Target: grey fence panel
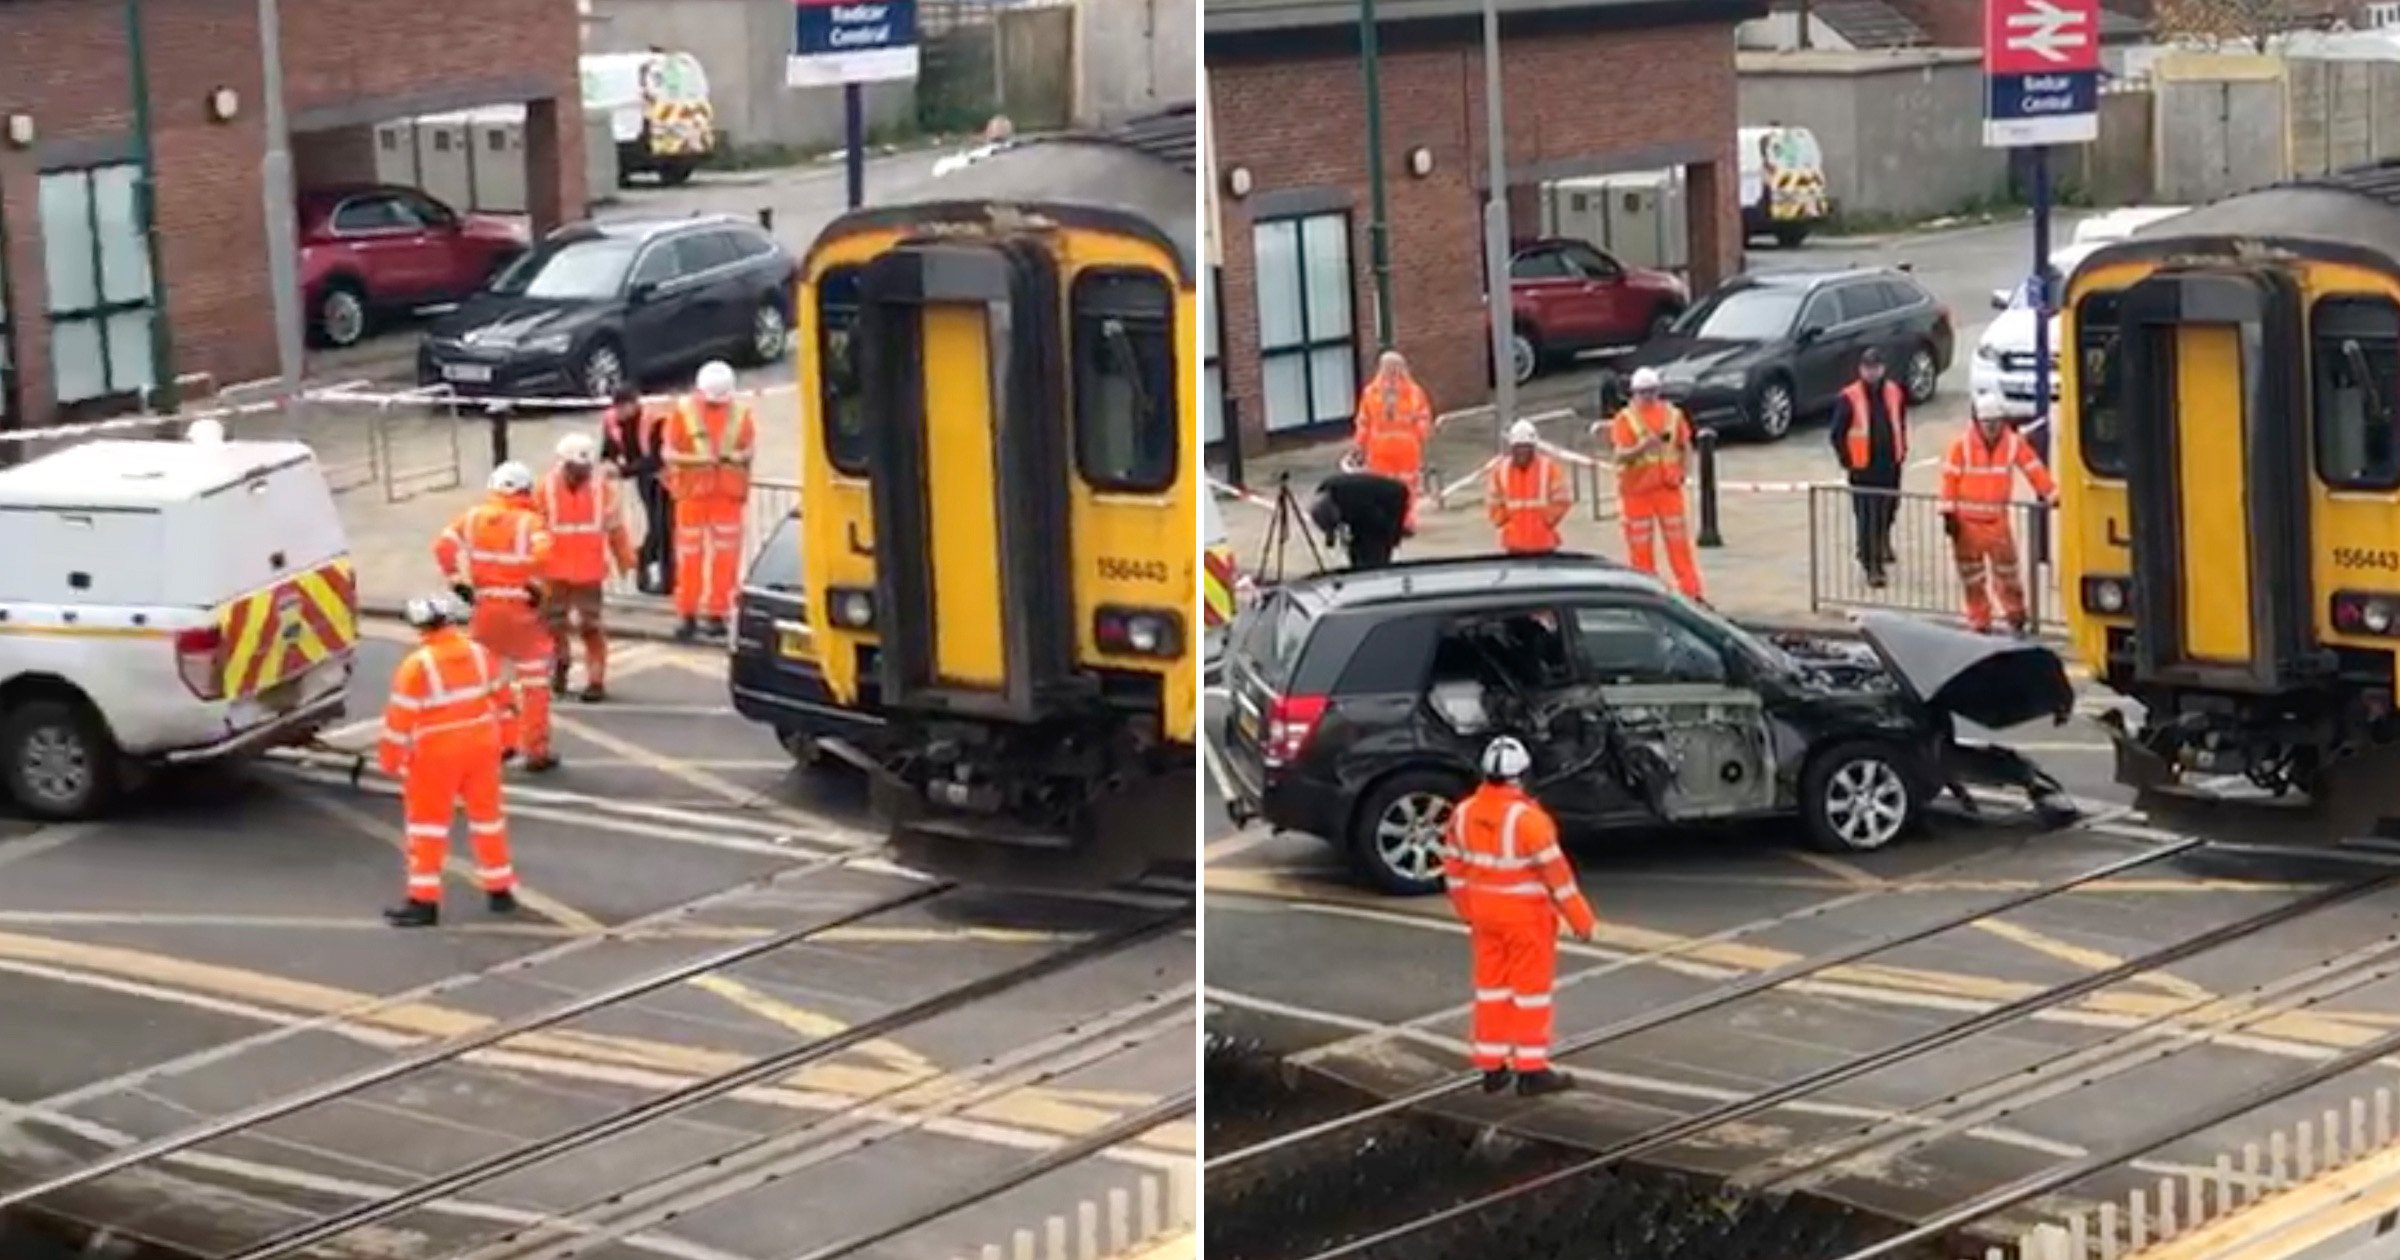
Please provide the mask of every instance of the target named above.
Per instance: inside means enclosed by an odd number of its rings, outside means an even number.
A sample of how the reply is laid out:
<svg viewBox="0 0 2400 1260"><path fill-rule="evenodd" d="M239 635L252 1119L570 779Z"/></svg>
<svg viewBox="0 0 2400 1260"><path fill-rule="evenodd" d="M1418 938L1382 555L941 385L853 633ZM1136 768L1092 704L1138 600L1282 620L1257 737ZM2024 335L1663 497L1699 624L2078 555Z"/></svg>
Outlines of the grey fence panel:
<svg viewBox="0 0 2400 1260"><path fill-rule="evenodd" d="M1943 527L1937 495L1912 492L1856 491L1845 485L1820 485L1809 488L1810 591L1812 609L1888 609L1964 620L1965 593L1954 546ZM2064 630L2066 610L2057 595L2055 566L2047 553L2051 522L2049 509L2035 502L2013 502L2009 507L2010 523L2017 547L2030 624L2040 631ZM1858 553L1856 496L1869 494L1896 499L1886 586L1871 586Z"/></svg>

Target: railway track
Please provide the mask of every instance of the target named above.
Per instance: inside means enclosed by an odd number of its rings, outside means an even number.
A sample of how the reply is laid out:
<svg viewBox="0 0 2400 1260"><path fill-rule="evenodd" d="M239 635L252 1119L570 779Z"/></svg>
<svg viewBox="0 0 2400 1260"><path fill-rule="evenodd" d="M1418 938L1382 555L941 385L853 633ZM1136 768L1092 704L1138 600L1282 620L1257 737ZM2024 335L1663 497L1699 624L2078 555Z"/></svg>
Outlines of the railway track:
<svg viewBox="0 0 2400 1260"><path fill-rule="evenodd" d="M1600 1028L1559 1038L1555 1056L1572 1070L1573 1055L1770 993L1779 987L2170 859L2213 853L2267 852L2336 865L2342 877L2305 894L1924 1032L1612 1140L1584 1157L1451 1205L1367 1230L1307 1254L1306 1260L1389 1255L1464 1255L1491 1238L1475 1229L1489 1215L1757 1116L1828 1094L1837 1087L1971 1041L1977 1035L2062 1008L2130 979L2297 924L2400 886L2400 859L2369 848L2268 848L2146 832L2137 851L1978 905L1717 986ZM1850 1166L1887 1159L1993 1123L2003 1116L2400 976L2400 932L2391 932L2227 997L2194 998L2101 1040L1980 1081L1903 1113L1823 1136L1761 1161L1732 1180L1732 1188L1780 1193L1819 1187ZM2184 1112L2077 1158L2061 1161L1944 1209L1843 1260L1887 1260L1948 1239L1960 1231L2316 1086L2400 1049L2400 1034L2394 1032L2200 1110ZM1323 1146L1364 1125L1472 1088L1479 1074L1463 1070L1406 1093L1259 1141L1208 1160L1212 1191L1245 1179L1221 1177L1268 1158ZM1699 943L1682 942L1673 950L1620 959L1585 975L1655 962ZM1789 913L1715 934L1746 935L1792 918ZM1834 899L1852 906L1884 889ZM1813 917L1827 912L1822 902L1792 913Z"/></svg>
<svg viewBox="0 0 2400 1260"><path fill-rule="evenodd" d="M762 891L787 892L842 872L866 871L885 882L862 900L764 937L709 952L105 1154L0 1193L0 1210L33 1209L119 1176L175 1165L222 1142L273 1137L273 1127L332 1105L439 1080L446 1069L529 1036L562 1034L574 1023L633 1009L641 1000L687 983L731 976L737 967L796 957L830 935L958 902L948 913L973 915L977 891L900 872L865 853L813 858L744 886L517 959L201 1052L109 1084L128 1089L237 1059L243 1052L502 976L516 976ZM485 1256L574 1256L894 1141L1007 1098L1124 1061L1149 1046L1192 1042L1192 984L1143 990L1101 1011L1081 1000L1072 1018L963 1070L929 1073L841 1101L804 1122L743 1135L702 1158L688 1159L689 1144L666 1144L681 1166L642 1169L640 1184L613 1188L489 1237L445 1238L446 1253ZM1071 934L1065 943L917 994L896 994L888 1008L832 1034L790 1044L586 1117L538 1140L520 1142L296 1225L210 1248L210 1255L248 1260L297 1255L456 1204L500 1181L684 1121L703 1108L778 1085L804 1069L903 1033L958 1028L998 1016L1011 1029L1029 1022L1010 1002L1061 986L1093 985L1094 969L1178 932L1192 922L1190 892L1136 889L1043 892L1032 900L1106 908L1103 926ZM1177 1118L1149 1107L1060 1149L1086 1160ZM931 1220L1005 1190L941 1184L906 1213ZM21 1123L45 1124L38 1104ZM86 1086L78 1098L105 1096Z"/></svg>

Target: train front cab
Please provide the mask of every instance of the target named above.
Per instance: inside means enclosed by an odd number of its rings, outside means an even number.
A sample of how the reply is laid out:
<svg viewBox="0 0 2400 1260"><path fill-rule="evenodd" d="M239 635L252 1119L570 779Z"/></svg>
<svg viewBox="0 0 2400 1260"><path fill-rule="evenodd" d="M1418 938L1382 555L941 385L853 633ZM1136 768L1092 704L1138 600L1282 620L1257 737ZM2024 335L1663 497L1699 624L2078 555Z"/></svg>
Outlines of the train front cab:
<svg viewBox="0 0 2400 1260"><path fill-rule="evenodd" d="M845 704L872 693L891 723L891 755L873 765L878 808L927 861L953 867L962 848L1004 847L1003 865L1051 849L1095 879L1103 872L1095 838L1133 867L1190 856L1198 650L1191 614L1197 476L1184 453L1198 395L1181 367L1181 330L1195 327L1194 292L1168 242L1105 227L979 228L935 212L915 221L827 235L803 273L802 380L817 404L803 440L811 616L832 690Z"/></svg>
<svg viewBox="0 0 2400 1260"><path fill-rule="evenodd" d="M2147 710L2137 727L2115 723L2118 780L2139 788L2155 819L2195 803L2221 824L2226 803L2300 805L2342 835L2379 829L2391 788L2393 658L2400 608L2400 267L2304 243L2195 239L2120 244L2086 260L2066 292L2063 360L2061 581L2076 651L2110 686Z"/></svg>

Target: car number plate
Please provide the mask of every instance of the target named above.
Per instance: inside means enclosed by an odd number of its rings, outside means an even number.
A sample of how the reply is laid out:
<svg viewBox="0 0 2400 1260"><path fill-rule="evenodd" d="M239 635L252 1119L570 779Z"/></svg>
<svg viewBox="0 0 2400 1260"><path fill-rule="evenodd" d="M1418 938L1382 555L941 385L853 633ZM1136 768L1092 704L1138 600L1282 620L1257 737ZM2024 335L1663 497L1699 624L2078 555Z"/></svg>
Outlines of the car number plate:
<svg viewBox="0 0 2400 1260"><path fill-rule="evenodd" d="M1255 742L1259 735L1259 717L1255 710L1246 704L1237 707L1237 725L1242 735L1247 739Z"/></svg>
<svg viewBox="0 0 2400 1260"><path fill-rule="evenodd" d="M493 368L487 365L469 364L445 364L442 368L442 374L446 380L465 383L489 383L493 377Z"/></svg>
<svg viewBox="0 0 2400 1260"><path fill-rule="evenodd" d="M778 652L784 657L794 659L806 659L809 655L809 636L804 630L787 628L778 631Z"/></svg>

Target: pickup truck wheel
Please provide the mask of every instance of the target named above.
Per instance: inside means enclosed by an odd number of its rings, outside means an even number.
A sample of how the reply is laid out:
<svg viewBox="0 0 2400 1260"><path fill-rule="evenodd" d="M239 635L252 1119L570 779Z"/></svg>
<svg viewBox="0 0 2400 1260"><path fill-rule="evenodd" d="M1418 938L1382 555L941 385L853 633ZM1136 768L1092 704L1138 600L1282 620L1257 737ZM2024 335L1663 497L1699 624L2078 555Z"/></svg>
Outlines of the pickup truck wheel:
<svg viewBox="0 0 2400 1260"><path fill-rule="evenodd" d="M1812 758L1803 776L1800 797L1803 820L1813 846L1833 852L1868 852L1883 849L1916 827L1924 794L1905 757L1893 746L1870 740L1842 742Z"/></svg>
<svg viewBox="0 0 2400 1260"><path fill-rule="evenodd" d="M0 719L0 776L19 808L38 818L57 821L89 818L104 810L116 792L119 779L116 750L104 726L84 707L71 701L44 699L26 703Z"/></svg>
<svg viewBox="0 0 2400 1260"><path fill-rule="evenodd" d="M1433 770L1411 770L1388 777L1366 795L1353 817L1348 853L1353 870L1385 892L1421 897L1443 888L1441 851L1454 802L1465 792L1465 785L1455 775Z"/></svg>

